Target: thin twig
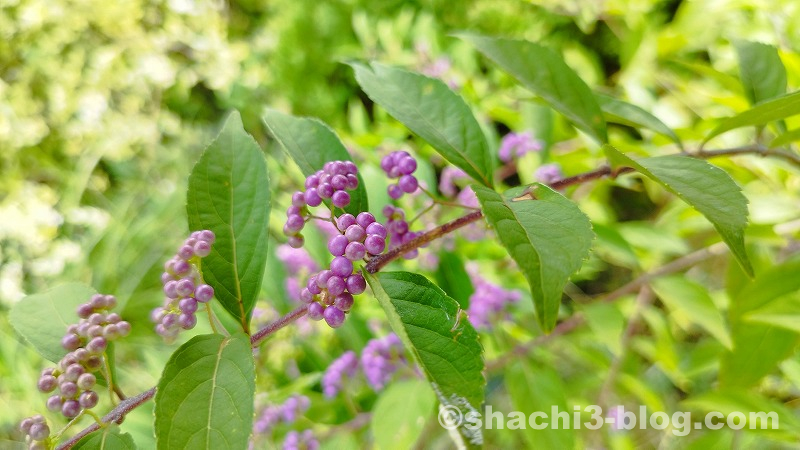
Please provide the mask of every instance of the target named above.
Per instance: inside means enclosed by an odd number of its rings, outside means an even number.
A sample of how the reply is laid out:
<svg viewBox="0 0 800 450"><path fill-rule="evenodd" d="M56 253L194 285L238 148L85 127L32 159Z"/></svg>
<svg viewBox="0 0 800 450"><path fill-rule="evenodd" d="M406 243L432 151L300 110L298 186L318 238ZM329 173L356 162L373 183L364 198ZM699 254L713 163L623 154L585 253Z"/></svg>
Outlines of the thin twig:
<svg viewBox="0 0 800 450"><path fill-rule="evenodd" d="M307 313L307 307L304 305L299 307L266 326L251 336L251 346L256 347L267 337L273 333L283 328L303 316Z"/></svg>

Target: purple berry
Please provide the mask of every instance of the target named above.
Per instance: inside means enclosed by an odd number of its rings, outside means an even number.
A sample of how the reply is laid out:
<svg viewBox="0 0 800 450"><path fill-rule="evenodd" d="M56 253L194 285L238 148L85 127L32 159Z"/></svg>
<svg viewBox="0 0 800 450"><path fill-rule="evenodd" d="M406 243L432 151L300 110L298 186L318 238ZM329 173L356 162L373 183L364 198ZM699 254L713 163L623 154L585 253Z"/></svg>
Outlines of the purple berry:
<svg viewBox="0 0 800 450"><path fill-rule="evenodd" d="M366 233L369 235L376 235L384 239L388 234L386 228L382 224L377 222L373 222L366 227Z"/></svg>
<svg viewBox="0 0 800 450"><path fill-rule="evenodd" d="M178 307L183 313L188 314L193 314L197 311L198 307L198 301L192 298L183 298L178 302Z"/></svg>
<svg viewBox="0 0 800 450"><path fill-rule="evenodd" d="M384 156L381 161L380 166L383 171L387 173L395 166L395 164L391 154Z"/></svg>
<svg viewBox="0 0 800 450"><path fill-rule="evenodd" d="M91 304L86 303L88 304L81 304L77 309L77 315L81 318L86 318L90 316L94 311L94 309Z"/></svg>
<svg viewBox="0 0 800 450"><path fill-rule="evenodd" d="M48 398L46 402L46 407L49 411L54 412L60 411L63 405L63 400L61 396L57 394Z"/></svg>
<svg viewBox="0 0 800 450"><path fill-rule="evenodd" d="M96 383L96 378L93 374L89 373L83 373L78 379L76 383L79 388L83 390L87 390L93 388Z"/></svg>
<svg viewBox="0 0 800 450"><path fill-rule="evenodd" d="M299 208L306 206L304 194L300 191L296 191L292 196L292 206Z"/></svg>
<svg viewBox="0 0 800 450"><path fill-rule="evenodd" d="M189 260L195 254L193 246L185 245L179 249L178 253L177 253L179 257L185 260Z"/></svg>
<svg viewBox="0 0 800 450"><path fill-rule="evenodd" d="M100 356L94 355L90 355L83 364L89 371L95 371L99 369L103 364L103 360Z"/></svg>
<svg viewBox="0 0 800 450"><path fill-rule="evenodd" d="M180 313L178 320L178 324L184 329L188 330L194 328L197 323L197 319L194 314L190 314Z"/></svg>
<svg viewBox="0 0 800 450"><path fill-rule="evenodd" d="M202 258L208 256L211 251L211 244L205 241L199 241L193 246L194 253L198 256Z"/></svg>
<svg viewBox="0 0 800 450"><path fill-rule="evenodd" d="M403 192L408 193L413 193L418 187L418 182L416 178L412 175L404 175L398 180L398 185Z"/></svg>
<svg viewBox="0 0 800 450"><path fill-rule="evenodd" d="M314 275L309 278L309 279L306 286L310 293L314 295L318 295L322 293L321 289L317 283L317 277L318 276Z"/></svg>
<svg viewBox="0 0 800 450"><path fill-rule="evenodd" d="M360 212L356 218L357 224L366 229L371 224L376 222L376 218L372 214L368 212Z"/></svg>
<svg viewBox="0 0 800 450"><path fill-rule="evenodd" d="M350 310L354 302L353 295L347 292L345 292L335 297L334 306L345 312Z"/></svg>
<svg viewBox="0 0 800 450"><path fill-rule="evenodd" d="M68 366L64 373L65 379L69 381L76 381L85 371L83 367L80 363L75 363Z"/></svg>
<svg viewBox="0 0 800 450"><path fill-rule="evenodd" d="M287 239L287 242L289 246L296 249L301 248L304 244L304 239L302 235L297 235L293 236L289 236Z"/></svg>
<svg viewBox="0 0 800 450"><path fill-rule="evenodd" d="M61 345L65 350L70 351L77 349L81 343L80 337L75 334L70 333L64 336L61 341Z"/></svg>
<svg viewBox="0 0 800 450"><path fill-rule="evenodd" d="M183 260L180 260L175 262L173 266L173 270L176 275L181 276L188 274L191 270L191 266L188 262Z"/></svg>
<svg viewBox="0 0 800 450"><path fill-rule="evenodd" d="M131 330L131 326L129 322L125 321L120 321L120 322L115 325L117 325L117 329L120 337L124 337L128 335L129 334Z"/></svg>
<svg viewBox="0 0 800 450"><path fill-rule="evenodd" d="M348 259L352 261L356 261L362 259L366 256L366 250L365 245L359 242L352 242L347 245L344 256Z"/></svg>
<svg viewBox="0 0 800 450"><path fill-rule="evenodd" d="M106 316L103 314L98 313L94 313L86 320L93 325L98 325L103 324L106 320Z"/></svg>
<svg viewBox="0 0 800 450"><path fill-rule="evenodd" d="M299 232L304 228L305 222L302 216L298 215L289 215L284 227L284 234L289 235L293 235Z"/></svg>
<svg viewBox="0 0 800 450"><path fill-rule="evenodd" d="M342 277L346 277L353 272L353 262L344 257L340 256L333 259L330 264L330 269L333 273L335 275Z"/></svg>
<svg viewBox="0 0 800 450"><path fill-rule="evenodd" d="M323 313L323 317L328 325L333 328L337 328L341 326L345 319L345 315L342 310L335 306L328 306Z"/></svg>
<svg viewBox="0 0 800 450"><path fill-rule="evenodd" d="M314 207L318 206L322 203L322 199L318 193L316 188L309 188L305 193L305 197L306 203L310 206Z"/></svg>
<svg viewBox="0 0 800 450"><path fill-rule="evenodd" d="M216 237L214 232L210 230L203 230L199 232L197 239L199 240L209 242L207 243L212 244L216 241L215 240Z"/></svg>
<svg viewBox="0 0 800 450"><path fill-rule="evenodd" d="M50 434L50 430L46 423L37 422L32 424L28 433L32 440L37 441L42 441L46 439Z"/></svg>
<svg viewBox="0 0 800 450"><path fill-rule="evenodd" d="M387 191L390 198L395 199L395 200L401 198L403 194L403 190L396 184L393 184L388 187Z"/></svg>
<svg viewBox="0 0 800 450"><path fill-rule="evenodd" d="M350 242L363 242L366 236L366 232L362 226L357 224L355 224L348 227L345 232L345 235Z"/></svg>
<svg viewBox="0 0 800 450"><path fill-rule="evenodd" d="M326 182L326 183L320 185L317 189L318 194L322 199L326 199L331 198L334 194L335 190L331 183Z"/></svg>
<svg viewBox="0 0 800 450"><path fill-rule="evenodd" d="M111 313L107 315L106 319L108 323L115 324L121 321L121 318L119 314L115 313Z"/></svg>
<svg viewBox="0 0 800 450"><path fill-rule="evenodd" d="M293 205L287 208L286 215L287 218L294 215L303 216L303 212L301 208Z"/></svg>
<svg viewBox="0 0 800 450"><path fill-rule="evenodd" d="M317 286L321 289L325 289L327 285L329 278L333 275L332 271L328 270L321 270L317 275Z"/></svg>
<svg viewBox="0 0 800 450"><path fill-rule="evenodd" d="M308 177L307 176L305 183L305 187L306 189L315 188L318 186L319 182L319 177L316 175L312 175Z"/></svg>
<svg viewBox="0 0 800 450"><path fill-rule="evenodd" d="M343 214L336 219L337 227L341 232L345 232L349 227L357 223L357 219L351 214Z"/></svg>
<svg viewBox="0 0 800 450"><path fill-rule="evenodd" d="M51 375L47 375L41 377L38 382L37 386L40 392L47 393L51 392L55 389L57 385L57 381L55 377Z"/></svg>
<svg viewBox="0 0 800 450"><path fill-rule="evenodd" d="M337 235L331 239L328 243L328 249L330 253L334 256L340 256L344 255L345 250L349 241L347 237L343 235Z"/></svg>
<svg viewBox="0 0 800 450"><path fill-rule="evenodd" d="M401 174L405 175L409 175L415 171L417 167L417 163L415 159L411 156L407 156L402 158L397 164L397 166Z"/></svg>
<svg viewBox="0 0 800 450"><path fill-rule="evenodd" d="M335 207L344 208L350 204L351 199L350 194L345 191L337 191L332 194L331 201Z"/></svg>
<svg viewBox="0 0 800 450"><path fill-rule="evenodd" d="M186 297L190 295L194 292L195 287L193 282L190 278L186 278L179 280L176 286L176 292L179 297Z"/></svg>
<svg viewBox="0 0 800 450"><path fill-rule="evenodd" d="M78 392L78 387L74 382L70 381L65 381L59 386L61 395L65 398L72 398L76 396Z"/></svg>
<svg viewBox="0 0 800 450"><path fill-rule="evenodd" d="M200 284L195 290L194 294L195 298L198 302L205 303L209 301L213 298L214 294L214 289L210 285L204 284Z"/></svg>
<svg viewBox="0 0 800 450"><path fill-rule="evenodd" d="M89 390L90 391L83 392L80 396L78 401L80 405L84 408L90 409L97 405L99 398L98 394L96 392Z"/></svg>
<svg viewBox="0 0 800 450"><path fill-rule="evenodd" d="M314 296L307 288L303 288L300 293L300 300L304 303L310 303L314 300Z"/></svg>
<svg viewBox="0 0 800 450"><path fill-rule="evenodd" d="M338 190L345 190L347 186L348 181L345 175L338 174L331 178L331 185L333 189Z"/></svg>
<svg viewBox="0 0 800 450"><path fill-rule="evenodd" d="M102 336L109 340L114 340L119 337L118 325L114 324L107 324L103 329Z"/></svg>
<svg viewBox="0 0 800 450"><path fill-rule="evenodd" d="M346 287L346 283L343 277L337 276L331 276L327 282L327 287L328 293L332 296L336 296L341 294L345 291Z"/></svg>
<svg viewBox="0 0 800 450"><path fill-rule="evenodd" d="M346 175L347 181L346 189L349 190L353 190L357 189L359 183L357 175L351 174Z"/></svg>
<svg viewBox="0 0 800 450"><path fill-rule="evenodd" d="M85 347L89 353L98 355L104 352L107 346L107 342L104 338L100 337L94 337Z"/></svg>
<svg viewBox="0 0 800 450"><path fill-rule="evenodd" d="M308 317L313 320L317 321L322 319L325 308L320 304L316 302L308 304Z"/></svg>
<svg viewBox="0 0 800 450"><path fill-rule="evenodd" d="M356 295L363 293L366 289L366 281L362 275L357 273L355 273L347 277L346 281L347 289L351 294Z"/></svg>

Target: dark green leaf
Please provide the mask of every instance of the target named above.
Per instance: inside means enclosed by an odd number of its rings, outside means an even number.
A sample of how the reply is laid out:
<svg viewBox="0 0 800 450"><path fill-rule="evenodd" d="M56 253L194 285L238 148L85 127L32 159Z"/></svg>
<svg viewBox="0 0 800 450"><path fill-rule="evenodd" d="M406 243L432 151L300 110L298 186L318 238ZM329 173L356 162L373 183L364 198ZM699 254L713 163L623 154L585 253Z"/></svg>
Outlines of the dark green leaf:
<svg viewBox="0 0 800 450"><path fill-rule="evenodd" d="M469 308L470 297L474 292L474 288L471 280L465 268L464 262L458 254L450 251L443 251L439 253L439 263L436 274L436 280L438 284L447 294L458 302L461 308L465 310Z"/></svg>
<svg viewBox="0 0 800 450"><path fill-rule="evenodd" d="M76 323L80 320L76 311L79 305L88 301L96 292L91 287L78 283L70 283L60 285L41 293L27 296L12 307L9 316L10 323L19 334L32 344L39 354L53 362L58 362L66 353L61 344L61 340L65 334L68 325ZM47 326L42 326L46 319Z"/></svg>
<svg viewBox="0 0 800 450"><path fill-rule="evenodd" d="M502 196L492 190L478 186L473 186L488 222L495 230L501 242L518 265L529 283L539 322L544 332L549 332L556 323L563 290L570 276L577 271L588 256L594 236L589 219L575 204L545 185L537 183L529 187L530 195L515 197L511 191Z"/></svg>
<svg viewBox="0 0 800 450"><path fill-rule="evenodd" d="M434 410L436 399L428 384L424 380L412 379L393 383L381 394L372 410L371 429L377 449L406 449L413 448Z"/></svg>
<svg viewBox="0 0 800 450"><path fill-rule="evenodd" d="M785 94L787 82L786 70L775 47L767 44L745 41L740 41L735 44L739 59L740 77L746 96L752 105Z"/></svg>
<svg viewBox="0 0 800 450"><path fill-rule="evenodd" d="M595 94L598 101L607 121L638 128L645 128L665 136L677 143L679 147L683 147L680 139L673 130L656 117L638 106L617 99L613 97L602 94Z"/></svg>
<svg viewBox="0 0 800 450"><path fill-rule="evenodd" d="M487 186L493 186L493 170L494 158L481 128L468 106L461 97L448 88L441 80L372 62L371 68L360 64L352 64L358 83L370 98L389 112L392 116L429 143L447 160L465 171L476 180Z"/></svg>
<svg viewBox="0 0 800 450"><path fill-rule="evenodd" d="M484 386L482 349L476 332L458 303L422 275L403 272L389 272L376 275L364 274L387 316L392 329L400 338L429 381L442 406L458 408L462 413L479 412L484 399ZM483 442L482 430L465 428L466 422L453 435L458 436L464 446L478 448Z"/></svg>
<svg viewBox="0 0 800 450"><path fill-rule="evenodd" d="M763 125L770 122L786 118L800 113L800 92L795 92L760 103L752 108L725 120L710 133L703 142L707 142L713 138L727 131L734 129L748 126Z"/></svg>
<svg viewBox="0 0 800 450"><path fill-rule="evenodd" d="M482 53L491 59L516 78L527 88L546 101L556 110L573 122L577 127L601 143L607 142L606 124L599 106L591 90L581 78L567 65L559 54L550 49L531 42L464 34L459 36L473 45Z"/></svg>
<svg viewBox="0 0 800 450"><path fill-rule="evenodd" d="M254 413L255 371L249 337L241 332L228 337L216 334L196 336L175 351L168 362L159 382L155 399L155 431L158 449L184 448L213 450L232 449L247 449Z"/></svg>
<svg viewBox="0 0 800 450"><path fill-rule="evenodd" d="M548 367L535 368L522 361L511 366L507 372L505 381L515 412L522 412L527 420L534 413L541 412L548 415L551 419L539 419L538 424L551 423L557 420L557 416L549 416L552 409L557 407L559 411L570 411L567 403L564 385L559 374ZM529 448L556 449L570 449L575 448L575 431L569 427L560 427L547 426L540 430L535 429L524 419L524 436ZM506 420L513 420L513 416L509 414ZM584 422L589 422L588 417Z"/></svg>
<svg viewBox="0 0 800 450"><path fill-rule="evenodd" d="M657 182L703 214L715 227L747 274L753 277L753 270L744 247L744 231L747 225L748 210L747 200L734 180L724 171L706 161L682 156L667 156L648 158L635 161L606 144L604 149L613 165L631 167Z"/></svg>
<svg viewBox="0 0 800 450"><path fill-rule="evenodd" d="M72 448L76 450L135 450L137 447L131 435L125 433L121 433L116 425L110 425L110 426L86 436L82 439Z"/></svg>
<svg viewBox="0 0 800 450"><path fill-rule="evenodd" d="M190 230L211 229L216 235L216 241L213 245L211 254L202 260L202 272L205 282L214 288L215 296L228 312L240 323L243 330L248 331L249 318L259 292L267 257L268 225L270 206L270 188L265 159L260 147L244 129L238 112L234 112L229 117L219 135L205 151L191 173L187 198L187 211Z"/></svg>
<svg viewBox="0 0 800 450"><path fill-rule="evenodd" d="M288 153L306 177L322 169L325 163L331 161L352 161L351 156L334 131L324 123L316 119L291 116L268 108L261 117L272 135ZM356 190L350 192L351 202L344 210L356 216L359 212L368 211L368 201L365 184L359 173L359 185Z"/></svg>

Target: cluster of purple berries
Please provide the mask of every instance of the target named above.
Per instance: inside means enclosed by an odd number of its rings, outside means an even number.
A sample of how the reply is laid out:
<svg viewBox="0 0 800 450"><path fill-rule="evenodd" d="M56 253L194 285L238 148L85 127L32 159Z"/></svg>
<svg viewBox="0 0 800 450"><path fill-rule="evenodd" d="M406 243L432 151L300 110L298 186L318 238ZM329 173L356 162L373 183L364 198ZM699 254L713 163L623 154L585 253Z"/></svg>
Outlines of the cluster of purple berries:
<svg viewBox="0 0 800 450"><path fill-rule="evenodd" d="M556 163L551 163L547 164L543 164L536 169L534 173L534 177L540 182L544 184L551 184L556 181L561 180L564 176L560 165Z"/></svg>
<svg viewBox="0 0 800 450"><path fill-rule="evenodd" d="M48 398L46 405L51 412L61 412L66 418L74 418L84 409L94 408L100 398L92 389L97 381L93 372L100 370L103 365L103 355L109 342L128 335L131 330L131 325L117 314L108 312L115 307L117 302L115 296L95 294L88 302L78 306L77 313L81 320L76 324L69 325L66 333L61 341L62 347L69 352L59 362L56 368L44 368L38 381L38 389L44 393L50 393L58 389L57 393Z"/></svg>
<svg viewBox="0 0 800 450"><path fill-rule="evenodd" d="M408 152L402 151L395 151L385 156L380 163L381 168L389 178L398 179L397 183L391 184L387 190L389 196L393 199L398 199L402 197L404 193L412 193L416 191L419 185L418 180L413 174L417 167L417 162Z"/></svg>
<svg viewBox="0 0 800 450"><path fill-rule="evenodd" d="M389 205L386 205L382 211L383 215L387 218L386 227L389 233L389 248L393 249L407 243L421 234L423 232L414 232L410 231L408 222L405 219L405 213L403 209ZM419 253L418 248L408 252L402 256L406 259L412 259L418 256Z"/></svg>
<svg viewBox="0 0 800 450"><path fill-rule="evenodd" d="M353 295L358 295L366 290L366 282L362 275L354 271L354 262L362 259L369 255L373 256L384 252L387 229L368 212L362 212L356 217L350 214L344 214L336 218L336 225L340 233L330 239L328 243L328 250L334 256L328 268L309 277L306 287L300 291L300 300L308 304L308 316L313 320L325 320L327 324L333 328L341 326L345 319L345 313L349 311L353 304Z"/></svg>
<svg viewBox="0 0 800 450"><path fill-rule="evenodd" d="M293 395L285 400L284 403L277 405L268 405L263 409L254 423L253 430L255 434L267 434L279 423L292 424L296 420L298 416L304 414L310 406L310 401L308 397L300 395Z"/></svg>
<svg viewBox="0 0 800 450"><path fill-rule="evenodd" d="M287 219L283 230L288 239L289 245L295 248L303 247L304 239L301 232L309 215L307 206L314 207L318 206L325 200L329 198L334 207L343 208L349 205L351 200L350 195L347 191L352 191L358 187L357 166L351 161L333 161L325 163L322 169L307 177L305 183L306 191L297 191L292 196L292 204L287 211Z"/></svg>
<svg viewBox="0 0 800 450"><path fill-rule="evenodd" d="M319 271L319 267L308 252L302 248L295 249L288 245L282 244L276 250L276 256L283 264L287 272L287 276L285 282L286 293L291 300L299 301L301 289L300 279L305 280L309 274ZM338 236L338 231L335 232Z"/></svg>
<svg viewBox="0 0 800 450"><path fill-rule="evenodd" d="M318 450L320 445L318 441L311 430L305 430L301 432L291 430L286 436L283 445L283 450Z"/></svg>
<svg viewBox="0 0 800 450"><path fill-rule="evenodd" d="M29 450L44 450L48 448L46 441L50 434L50 430L43 415L36 415L25 419L20 424L20 429L25 435L25 439Z"/></svg>
<svg viewBox="0 0 800 450"><path fill-rule="evenodd" d="M163 306L155 308L151 313L151 321L157 324L155 328L156 332L167 340L171 340L175 338L181 329L191 329L197 324L196 312L200 303L206 303L212 299L214 295L213 287L202 283L197 265L200 259L210 254L211 247L215 240L215 235L211 230L194 231L184 242L174 257L166 262L161 278L165 295Z"/></svg>
<svg viewBox="0 0 800 450"><path fill-rule="evenodd" d="M343 383L342 382L344 377L351 378L355 375L359 367L359 362L356 353L352 351L348 351L332 362L328 367L321 381L323 392L327 398L333 398L341 391Z"/></svg>
<svg viewBox="0 0 800 450"><path fill-rule="evenodd" d="M520 300L521 296L520 292L505 289L488 281L479 274L479 268L474 264L469 264L466 268L475 289L470 298L470 305L468 309L468 317L473 326L477 329L487 329L491 327L492 322L503 315L508 304L516 302Z"/></svg>
<svg viewBox="0 0 800 450"><path fill-rule="evenodd" d="M526 132L517 133L511 132L504 136L501 142L501 145L498 151L498 155L501 161L508 163L515 158L520 158L529 153L541 151L543 147L543 143L532 135L532 133Z"/></svg>

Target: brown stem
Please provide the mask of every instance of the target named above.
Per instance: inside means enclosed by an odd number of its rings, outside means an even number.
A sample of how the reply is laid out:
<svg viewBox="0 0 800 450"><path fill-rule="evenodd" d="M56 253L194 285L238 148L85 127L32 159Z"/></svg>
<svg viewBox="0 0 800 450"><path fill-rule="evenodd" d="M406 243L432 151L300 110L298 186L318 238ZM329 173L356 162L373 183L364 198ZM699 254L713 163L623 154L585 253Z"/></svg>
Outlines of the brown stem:
<svg viewBox="0 0 800 450"><path fill-rule="evenodd" d="M303 316L307 313L307 308L305 305L299 307L283 316L277 320L267 325L251 336L251 346L256 347L267 337L273 333L283 328Z"/></svg>

